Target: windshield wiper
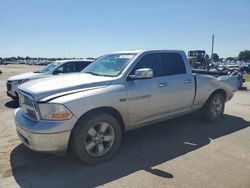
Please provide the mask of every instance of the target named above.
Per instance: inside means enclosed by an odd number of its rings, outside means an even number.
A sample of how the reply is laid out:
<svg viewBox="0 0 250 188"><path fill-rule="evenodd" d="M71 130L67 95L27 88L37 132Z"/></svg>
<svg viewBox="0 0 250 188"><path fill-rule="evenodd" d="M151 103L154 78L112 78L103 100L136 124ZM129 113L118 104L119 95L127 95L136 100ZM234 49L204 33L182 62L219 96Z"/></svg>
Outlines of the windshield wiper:
<svg viewBox="0 0 250 188"><path fill-rule="evenodd" d="M84 73L88 73L92 75L103 76L104 76L104 75L92 72L82 72Z"/></svg>

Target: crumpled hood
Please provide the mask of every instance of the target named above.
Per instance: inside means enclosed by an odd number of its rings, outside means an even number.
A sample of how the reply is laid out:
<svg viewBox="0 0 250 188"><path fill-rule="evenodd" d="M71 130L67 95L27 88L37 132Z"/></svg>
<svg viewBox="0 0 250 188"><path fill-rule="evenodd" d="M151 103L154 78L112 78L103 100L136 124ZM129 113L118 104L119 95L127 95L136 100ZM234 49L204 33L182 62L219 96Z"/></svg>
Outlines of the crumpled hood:
<svg viewBox="0 0 250 188"><path fill-rule="evenodd" d="M8 79L10 81L16 80L31 79L39 77L45 74L41 73L28 72L28 73L21 74L13 76Z"/></svg>
<svg viewBox="0 0 250 188"><path fill-rule="evenodd" d="M110 77L99 76L95 76L90 74L80 73L73 73L75 74L62 75L54 76L30 81L19 86L18 89L19 89L30 94L34 97L36 101L40 100L44 98L48 98L50 96L58 96L56 97L63 95L76 92L76 91L88 89L93 89L99 87L104 87L109 85L114 78Z"/></svg>

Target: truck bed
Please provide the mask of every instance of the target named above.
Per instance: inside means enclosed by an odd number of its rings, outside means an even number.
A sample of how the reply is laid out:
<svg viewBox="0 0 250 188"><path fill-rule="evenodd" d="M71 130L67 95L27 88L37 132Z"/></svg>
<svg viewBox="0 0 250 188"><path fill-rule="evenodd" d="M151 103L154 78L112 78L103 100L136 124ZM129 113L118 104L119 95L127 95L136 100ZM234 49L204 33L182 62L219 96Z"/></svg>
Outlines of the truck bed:
<svg viewBox="0 0 250 188"><path fill-rule="evenodd" d="M209 71L201 69L192 69L192 72L195 73L202 74L215 75L219 76L223 75L227 75L227 72L212 71Z"/></svg>

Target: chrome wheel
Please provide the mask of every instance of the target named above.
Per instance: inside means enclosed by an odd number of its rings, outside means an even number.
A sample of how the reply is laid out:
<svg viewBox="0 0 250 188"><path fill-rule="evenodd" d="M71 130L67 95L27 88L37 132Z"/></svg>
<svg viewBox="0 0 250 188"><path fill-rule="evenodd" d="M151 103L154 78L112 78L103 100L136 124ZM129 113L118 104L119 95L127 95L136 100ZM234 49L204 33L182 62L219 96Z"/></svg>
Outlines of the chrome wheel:
<svg viewBox="0 0 250 188"><path fill-rule="evenodd" d="M105 122L99 122L90 127L87 133L84 143L85 148L89 155L96 157L98 157L102 156L108 152L111 148L114 142L115 136L114 130L112 126L109 123Z"/></svg>
<svg viewBox="0 0 250 188"><path fill-rule="evenodd" d="M217 117L220 116L221 113L223 108L223 103L219 97L215 97L213 101L212 100L211 112L213 117Z"/></svg>

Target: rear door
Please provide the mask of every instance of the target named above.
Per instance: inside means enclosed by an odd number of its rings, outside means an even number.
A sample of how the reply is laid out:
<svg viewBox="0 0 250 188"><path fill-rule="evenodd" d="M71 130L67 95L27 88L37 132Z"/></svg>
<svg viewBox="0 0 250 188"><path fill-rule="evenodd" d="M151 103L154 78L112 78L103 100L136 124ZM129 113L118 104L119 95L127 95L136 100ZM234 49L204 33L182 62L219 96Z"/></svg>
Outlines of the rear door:
<svg viewBox="0 0 250 188"><path fill-rule="evenodd" d="M192 73L188 72L181 54L177 52L167 52L161 54L162 62L162 66L163 64L165 74L168 75L170 84L171 86L171 104L172 112L175 113L179 113L187 111L189 111L191 108L194 97L195 92L193 76Z"/></svg>
<svg viewBox="0 0 250 188"><path fill-rule="evenodd" d="M81 71L88 66L91 62L89 61L81 61L77 62L77 72L80 72Z"/></svg>
<svg viewBox="0 0 250 188"><path fill-rule="evenodd" d="M59 67L54 71L57 73L64 73L62 74L68 73L77 72L77 62L69 62L65 63Z"/></svg>

